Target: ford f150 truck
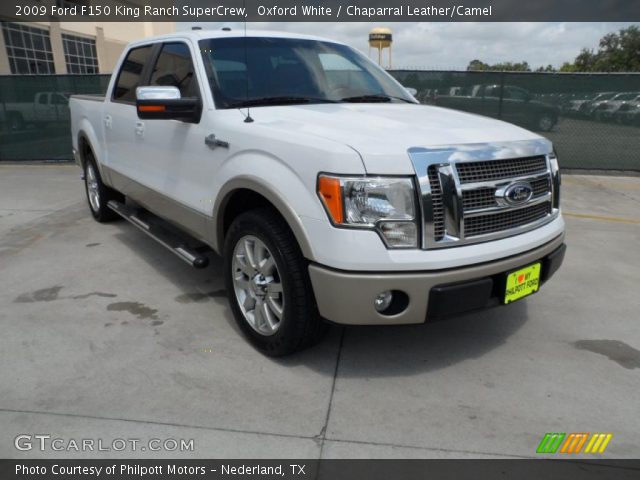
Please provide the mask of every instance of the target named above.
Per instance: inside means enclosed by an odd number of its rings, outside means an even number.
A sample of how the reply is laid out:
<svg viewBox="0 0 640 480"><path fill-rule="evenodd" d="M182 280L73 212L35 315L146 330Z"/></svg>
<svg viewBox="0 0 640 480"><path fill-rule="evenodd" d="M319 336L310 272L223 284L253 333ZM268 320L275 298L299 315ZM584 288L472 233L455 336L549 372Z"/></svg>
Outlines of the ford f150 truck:
<svg viewBox="0 0 640 480"><path fill-rule="evenodd" d="M560 213L560 176L558 162L550 141L514 125L476 115L419 104L407 90L365 56L344 44L309 36L260 32L238 33L227 31L193 31L140 40L129 45L119 61L105 97L73 96L70 101L74 154L83 171L90 212L98 222L123 217L195 267L207 265L207 248L222 255L230 306L240 328L259 349L270 355L286 355L317 342L329 322L354 325L417 324L466 311L513 302L537 291L556 271L564 258L564 223Z"/></svg>

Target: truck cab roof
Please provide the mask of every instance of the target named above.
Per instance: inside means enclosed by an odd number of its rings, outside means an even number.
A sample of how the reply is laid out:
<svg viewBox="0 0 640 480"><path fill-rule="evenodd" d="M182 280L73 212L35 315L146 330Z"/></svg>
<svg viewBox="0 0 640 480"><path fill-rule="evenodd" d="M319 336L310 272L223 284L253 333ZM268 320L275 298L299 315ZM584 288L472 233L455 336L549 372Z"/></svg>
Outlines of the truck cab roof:
<svg viewBox="0 0 640 480"><path fill-rule="evenodd" d="M182 31L145 38L130 43L130 46L141 45L175 39L182 39L189 38L196 42L202 40L217 38L232 38L253 37L282 38L316 40L317 41L330 42L336 44L344 44L333 40L317 36L287 32L263 30L247 30L245 34L244 29L231 30L213 29L204 29L200 30L190 30Z"/></svg>

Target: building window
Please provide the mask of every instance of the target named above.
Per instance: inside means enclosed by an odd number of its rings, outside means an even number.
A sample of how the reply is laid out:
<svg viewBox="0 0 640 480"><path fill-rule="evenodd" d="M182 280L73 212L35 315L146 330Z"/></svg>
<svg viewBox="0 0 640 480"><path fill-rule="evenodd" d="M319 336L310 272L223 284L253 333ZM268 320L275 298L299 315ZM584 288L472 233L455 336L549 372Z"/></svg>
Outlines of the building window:
<svg viewBox="0 0 640 480"><path fill-rule="evenodd" d="M22 24L2 22L2 28L7 52L12 74L54 74L55 70L52 49L48 30L27 26Z"/></svg>
<svg viewBox="0 0 640 480"><path fill-rule="evenodd" d="M92 39L66 34L62 34L67 73L76 74L98 74L98 63L96 49L96 41Z"/></svg>

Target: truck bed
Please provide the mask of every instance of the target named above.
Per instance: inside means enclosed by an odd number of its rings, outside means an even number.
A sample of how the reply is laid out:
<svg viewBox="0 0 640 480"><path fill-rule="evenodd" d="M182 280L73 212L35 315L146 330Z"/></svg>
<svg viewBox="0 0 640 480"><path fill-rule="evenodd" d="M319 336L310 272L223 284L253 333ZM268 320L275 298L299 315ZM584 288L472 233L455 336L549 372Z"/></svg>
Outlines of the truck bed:
<svg viewBox="0 0 640 480"><path fill-rule="evenodd" d="M104 102L105 98L105 95L91 94L78 94L74 95L71 95L71 98L82 100L86 100L100 102Z"/></svg>

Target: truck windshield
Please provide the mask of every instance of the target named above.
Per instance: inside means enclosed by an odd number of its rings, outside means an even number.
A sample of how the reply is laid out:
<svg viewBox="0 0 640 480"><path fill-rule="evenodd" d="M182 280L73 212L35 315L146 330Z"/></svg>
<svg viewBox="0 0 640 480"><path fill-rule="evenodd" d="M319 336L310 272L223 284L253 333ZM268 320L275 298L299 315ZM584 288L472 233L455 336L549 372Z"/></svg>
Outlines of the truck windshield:
<svg viewBox="0 0 640 480"><path fill-rule="evenodd" d="M217 107L224 108L294 104L351 102L366 103L416 103L408 93L387 74L361 54L349 47L335 43L303 39L260 37L207 39L200 41L200 47Z"/></svg>

